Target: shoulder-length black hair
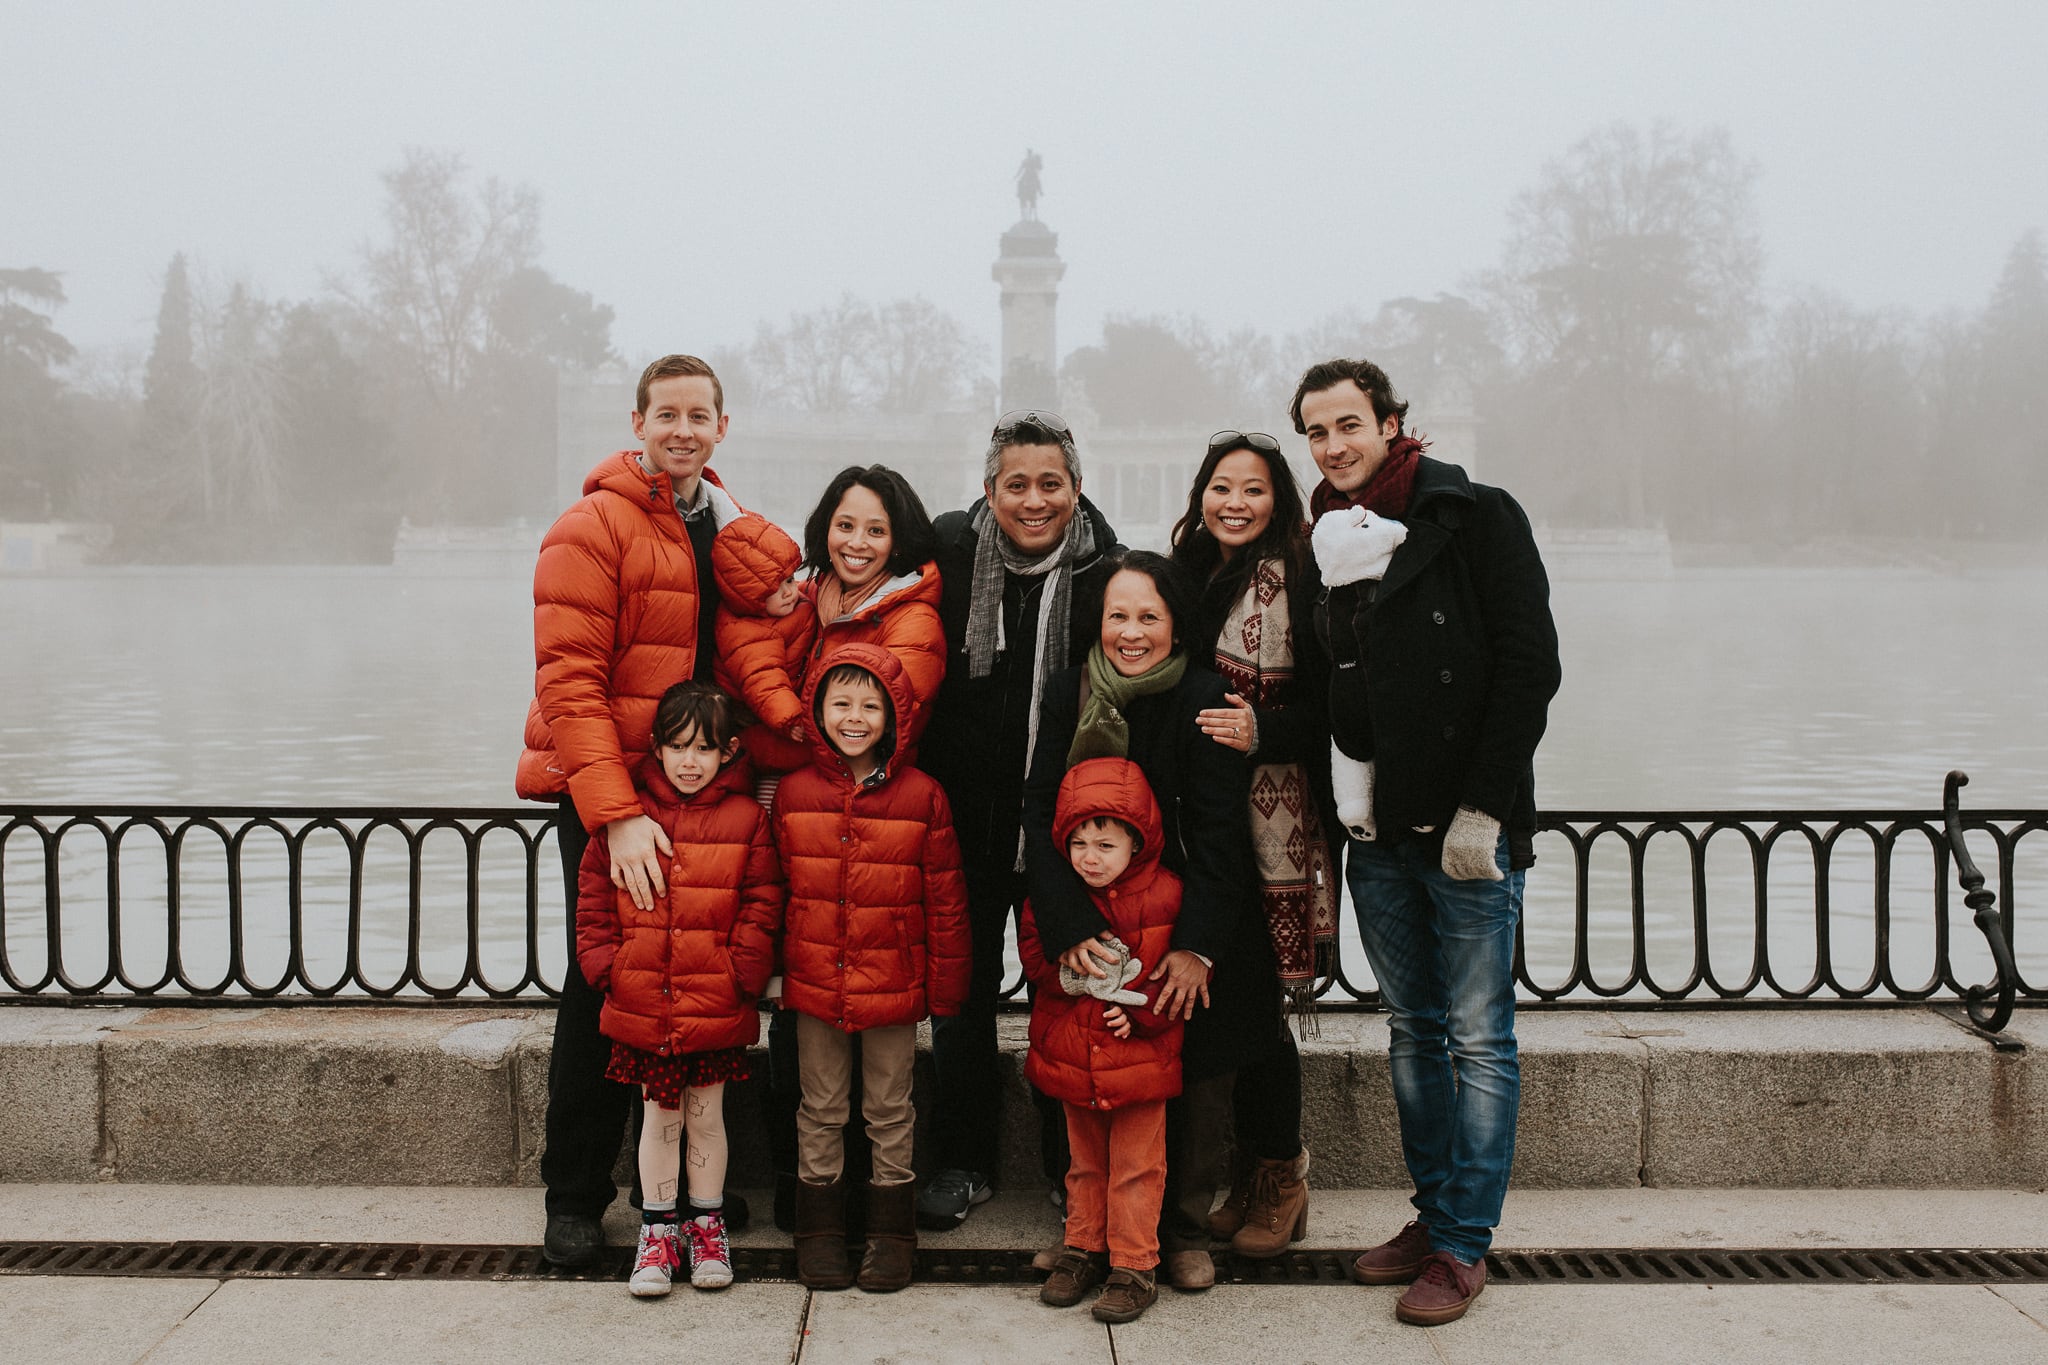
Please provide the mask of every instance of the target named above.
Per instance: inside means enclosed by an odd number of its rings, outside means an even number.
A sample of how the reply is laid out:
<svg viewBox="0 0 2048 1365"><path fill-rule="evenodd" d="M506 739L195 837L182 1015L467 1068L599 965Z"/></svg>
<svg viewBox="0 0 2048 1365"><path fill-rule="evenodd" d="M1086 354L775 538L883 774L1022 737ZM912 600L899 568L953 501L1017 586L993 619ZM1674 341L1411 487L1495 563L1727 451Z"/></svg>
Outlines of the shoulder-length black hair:
<svg viewBox="0 0 2048 1365"><path fill-rule="evenodd" d="M1221 548L1207 528L1202 513L1202 496L1222 459L1240 451L1251 453L1264 463L1274 502L1272 517L1264 532L1241 553L1241 563L1248 565L1270 557L1282 558L1291 582L1305 565L1308 548L1308 525L1304 500L1298 481L1283 454L1269 453L1242 441L1209 448L1190 489L1186 510L1171 532L1172 559L1199 583L1207 583L1222 561Z"/></svg>
<svg viewBox="0 0 2048 1365"><path fill-rule="evenodd" d="M831 520L846 492L857 485L874 493L881 502L890 524L893 545L885 569L892 578L916 570L932 559L936 551L936 540L928 514L916 491L902 475L878 463L867 467L850 466L837 473L827 486L804 526L804 567L819 575L830 570L827 538Z"/></svg>
<svg viewBox="0 0 2048 1365"><path fill-rule="evenodd" d="M1153 551L1127 550L1106 560L1105 593L1108 581L1120 572L1130 571L1142 574L1151 579L1172 621L1174 646L1177 650L1185 644L1185 633L1195 627L1199 602L1195 588L1182 568L1166 556Z"/></svg>

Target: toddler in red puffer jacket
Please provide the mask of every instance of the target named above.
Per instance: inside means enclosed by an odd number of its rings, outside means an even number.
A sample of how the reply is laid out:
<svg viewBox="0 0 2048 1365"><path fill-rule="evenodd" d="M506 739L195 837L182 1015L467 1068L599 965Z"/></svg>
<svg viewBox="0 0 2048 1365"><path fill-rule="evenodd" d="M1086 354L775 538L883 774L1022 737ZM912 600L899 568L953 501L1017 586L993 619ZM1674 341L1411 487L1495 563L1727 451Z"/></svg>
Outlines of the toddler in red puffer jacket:
<svg viewBox="0 0 2048 1365"><path fill-rule="evenodd" d="M716 1290L732 1283L732 1266L722 1207L728 1151L722 1104L724 1085L747 1078L746 1049L759 1035L755 1002L770 979L785 901L784 882L764 810L747 794L745 764L734 765L745 711L709 683L687 682L670 687L659 703L653 727L654 749L640 761L633 780L644 811L665 833L671 853L660 860L665 890L615 882L605 830L594 831L579 871L577 928L578 964L587 982L604 996L599 1028L614 1043L607 1078L641 1086L645 1100L638 1155L644 1221L629 1290L636 1297L664 1296L685 1259L693 1287ZM686 1188L682 1176L685 1139L689 1158ZM679 1222L682 1199L687 1199L688 1219Z"/></svg>
<svg viewBox="0 0 2048 1365"><path fill-rule="evenodd" d="M712 543L712 569L720 600L715 619L716 658L713 675L718 684L744 701L758 719L741 737L756 777L755 797L765 806L770 804L779 776L811 761L802 703L806 664L819 630L816 606L796 579L803 553L788 534L764 517L748 513L721 529Z"/></svg>
<svg viewBox="0 0 2048 1365"><path fill-rule="evenodd" d="M1084 972L1078 949L1060 963L1048 962L1028 902L1021 917L1019 950L1034 992L1025 1075L1036 1088L1063 1102L1072 1156L1066 1183L1065 1246L1040 1294L1043 1303L1072 1307L1098 1283L1108 1282L1092 1313L1110 1323L1134 1321L1156 1299L1157 1231L1165 1184L1165 1109L1181 1089L1182 1023L1152 1009L1164 981L1146 982L1144 973L1169 951L1181 900L1181 879L1160 864L1164 823L1155 796L1139 767L1123 758L1096 758L1077 763L1063 778L1055 805L1054 834L1109 928L1098 937L1116 951L1112 959Z"/></svg>

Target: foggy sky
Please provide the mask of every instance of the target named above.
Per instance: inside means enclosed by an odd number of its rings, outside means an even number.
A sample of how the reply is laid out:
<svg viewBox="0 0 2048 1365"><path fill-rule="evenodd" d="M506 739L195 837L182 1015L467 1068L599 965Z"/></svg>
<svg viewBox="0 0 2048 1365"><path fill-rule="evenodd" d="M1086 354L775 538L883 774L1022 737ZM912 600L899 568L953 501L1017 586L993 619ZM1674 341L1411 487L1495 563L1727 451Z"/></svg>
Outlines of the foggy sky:
<svg viewBox="0 0 2048 1365"><path fill-rule="evenodd" d="M2048 16L2028 4L1093 4L934 5L598 3L582 11L530 3L0 3L0 266L58 269L71 298L55 321L81 349L148 345L164 264L181 249L213 280L246 280L274 299L313 297L379 232L380 174L410 145L460 150L476 170L541 192L547 270L618 310L613 342L627 359L744 343L757 323L852 292L874 300L923 293L993 343L995 238L1018 215L1011 178L1027 145L1045 157L1043 218L1062 235L1061 352L1094 340L1104 315L1167 313L1284 333L1337 309L1447 290L1497 258L1508 200L1581 135L1610 120L1723 126L1761 170L1758 205L1772 288L1821 285L1865 306L1976 307L2020 232L2048 224L2048 184L2037 148L2048 119Z"/></svg>

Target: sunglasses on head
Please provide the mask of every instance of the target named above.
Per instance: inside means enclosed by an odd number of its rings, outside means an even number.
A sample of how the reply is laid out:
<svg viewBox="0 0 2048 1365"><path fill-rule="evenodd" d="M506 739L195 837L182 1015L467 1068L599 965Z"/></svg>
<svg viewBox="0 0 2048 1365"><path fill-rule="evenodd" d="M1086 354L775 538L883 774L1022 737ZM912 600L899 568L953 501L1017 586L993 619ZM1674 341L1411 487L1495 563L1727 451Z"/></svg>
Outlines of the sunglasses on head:
<svg viewBox="0 0 2048 1365"><path fill-rule="evenodd" d="M1281 455L1281 449L1278 441L1271 435L1261 432L1244 432L1232 430L1221 430L1211 435L1208 442L1207 452L1239 447L1247 448L1269 455Z"/></svg>
<svg viewBox="0 0 2048 1365"><path fill-rule="evenodd" d="M1056 413L1043 410L1019 409L1005 413L998 419L992 434L994 439L1005 439L1021 428L1032 427L1048 432L1057 437L1071 437L1071 431L1063 418Z"/></svg>

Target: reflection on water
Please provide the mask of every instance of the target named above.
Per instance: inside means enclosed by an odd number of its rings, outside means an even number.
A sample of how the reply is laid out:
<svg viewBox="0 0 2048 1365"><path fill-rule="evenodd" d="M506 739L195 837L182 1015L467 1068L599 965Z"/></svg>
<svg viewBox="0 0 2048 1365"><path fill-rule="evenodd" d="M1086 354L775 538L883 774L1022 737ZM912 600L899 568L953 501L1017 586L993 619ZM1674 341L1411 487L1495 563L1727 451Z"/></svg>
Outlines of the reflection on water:
<svg viewBox="0 0 2048 1365"><path fill-rule="evenodd" d="M0 802L511 806L511 777L531 683L530 601L525 580L411 579L380 571L156 572L0 580ZM1554 590L1566 675L1539 761L1539 797L1548 809L1933 807L1950 766L1971 771L1970 808L2048 806L2048 732L2039 699L2048 573L1948 577L1891 570L1775 573L1699 572L1650 583L1561 582ZM211 984L227 973L230 913L217 839L189 847L176 947L192 979ZM302 954L312 981L343 980L348 906L341 849L314 841L305 862ZM280 845L245 868L240 919L252 984L277 980L294 954ZM1774 918L1767 932L1780 985L1798 988L1817 962L1810 855L1788 843L1773 857ZM1527 920L1529 964L1539 981L1561 979L1573 964L1571 859L1560 843L1531 874ZM106 964L105 853L68 840L60 876L67 913L69 974L96 979ZM1867 845L1850 840L1836 858L1830 951L1845 982L1872 971L1876 930ZM523 865L487 861L477 912L480 957L493 981L516 981L525 967ZM1693 971L1691 888L1678 857L1652 853L1648 883L1654 940L1646 966L1662 984L1680 983ZM430 861L418 901L424 975L452 984L463 960L469 911L459 862ZM162 875L129 847L123 857L122 945L131 979L157 980L169 957ZM1619 982L1630 970L1627 861L1618 844L1593 860L1586 959L1600 981ZM386 984L404 968L414 913L401 860L363 888L361 974ZM1932 860L1903 841L1894 874L1893 957L1905 986L1921 984L1933 955ZM5 845L6 944L17 970L39 973L43 871L36 842L18 830ZM1745 854L1710 878L1712 968L1731 985L1746 977L1755 934ZM551 842L542 849L541 973L558 981L565 957ZM1957 895L1950 916L1960 970L1989 974ZM2022 886L2048 886L2048 858L2035 839L2022 853ZM1347 921L1346 972L1370 980ZM2044 960L2022 921L2021 966Z"/></svg>

